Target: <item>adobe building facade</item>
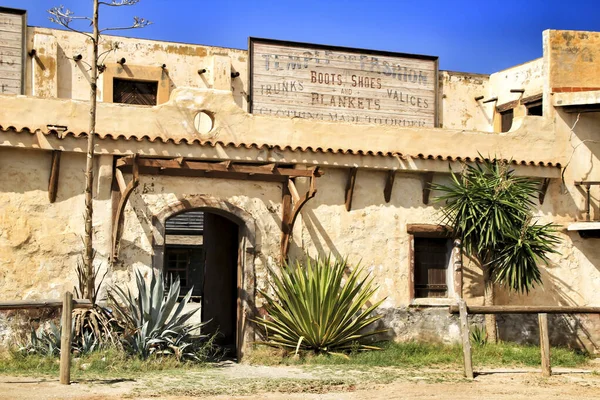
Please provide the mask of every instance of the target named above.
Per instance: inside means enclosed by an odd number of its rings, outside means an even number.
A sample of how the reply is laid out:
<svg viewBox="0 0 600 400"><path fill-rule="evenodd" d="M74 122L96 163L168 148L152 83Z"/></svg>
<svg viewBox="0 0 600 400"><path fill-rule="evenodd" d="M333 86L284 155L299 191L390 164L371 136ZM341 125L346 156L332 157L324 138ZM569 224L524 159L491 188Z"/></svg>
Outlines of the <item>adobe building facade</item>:
<svg viewBox="0 0 600 400"><path fill-rule="evenodd" d="M561 243L549 265L542 267L544 285L526 296L497 290L497 303L516 305L600 305L600 251L594 235L598 227L600 187L584 183L600 181L598 128L600 95L600 33L547 30L542 35L543 57L490 75L443 71L435 72L435 125L304 118L301 114L249 112L252 106L248 51L207 46L105 36L100 51L119 45L107 55L99 81L95 153L94 220L95 265L108 272L104 290L113 285L133 285L135 269L148 276L157 269L177 274L195 286L207 317L216 318L239 352L250 348L258 333L249 319L261 314L262 300L257 290L268 288L268 269L280 266L283 252L292 260L331 254L365 266L379 287L375 298L386 298L380 309L391 339L402 340L420 339L450 342L458 339L458 323L446 310L460 296L470 305L482 304L483 287L480 269L459 253L440 225L441 215L428 184L447 181L449 168L459 172L465 163L479 163L481 155L505 159L518 174L538 180L543 193L535 204L539 222L558 224ZM84 62L93 56L89 41L72 31L22 26L4 38L23 39L10 51L1 51L0 78L0 211L0 299L57 298L76 283L75 266L82 252L85 154L89 114L89 70ZM555 317L550 336L554 343L599 349L599 316ZM500 318L500 338L523 341L534 340L538 331L528 320ZM22 15L3 8L0 23L15 27ZM7 338L7 319L0 319L0 332Z"/></svg>

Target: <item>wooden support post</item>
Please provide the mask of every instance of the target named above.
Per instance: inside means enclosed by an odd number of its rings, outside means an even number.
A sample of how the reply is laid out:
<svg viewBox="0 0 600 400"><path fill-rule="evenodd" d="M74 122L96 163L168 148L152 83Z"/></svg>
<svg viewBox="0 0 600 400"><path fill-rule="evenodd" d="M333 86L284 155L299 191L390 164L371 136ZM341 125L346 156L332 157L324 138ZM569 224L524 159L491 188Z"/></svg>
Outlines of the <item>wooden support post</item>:
<svg viewBox="0 0 600 400"><path fill-rule="evenodd" d="M422 199L424 204L428 204L431 191L431 184L433 180L434 173L432 172L428 172L424 174L423 179L422 185L423 193Z"/></svg>
<svg viewBox="0 0 600 400"><path fill-rule="evenodd" d="M357 172L358 168L354 167L349 170L345 192L345 206L347 211L350 211L352 206L352 201L355 184Z"/></svg>
<svg viewBox="0 0 600 400"><path fill-rule="evenodd" d="M73 299L72 293L67 291L64 294L63 298L62 313L61 317L62 321L61 337L60 360L60 384L70 385L70 364L71 342L71 337L72 333L71 331L72 321Z"/></svg>
<svg viewBox="0 0 600 400"><path fill-rule="evenodd" d="M48 194L50 203L54 203L56 199L58 186L59 178L60 163L61 151L53 150L52 155L50 173L48 188Z"/></svg>
<svg viewBox="0 0 600 400"><path fill-rule="evenodd" d="M389 203L391 199L392 192L395 178L395 170L391 170L387 172L386 177L384 192L384 198L386 203Z"/></svg>
<svg viewBox="0 0 600 400"><path fill-rule="evenodd" d="M540 340L541 360L542 372L543 377L551 377L550 351L549 339L548 330L548 321L546 313L539 313L538 316Z"/></svg>
<svg viewBox="0 0 600 400"><path fill-rule="evenodd" d="M288 251L289 247L289 243L292 232L291 219L292 221L292 196L287 182L282 183L282 223L281 230L282 228L281 245L281 263L284 264L287 260Z"/></svg>
<svg viewBox="0 0 600 400"><path fill-rule="evenodd" d="M545 197L550 181L550 179L548 178L544 178L541 185L539 194L538 198L541 206L544 203Z"/></svg>
<svg viewBox="0 0 600 400"><path fill-rule="evenodd" d="M460 323L460 329L461 333L462 341L464 364L464 374L467 379L473 379L474 377L472 365L472 359L470 337L470 332L468 324L468 317L466 303L461 298L458 302Z"/></svg>

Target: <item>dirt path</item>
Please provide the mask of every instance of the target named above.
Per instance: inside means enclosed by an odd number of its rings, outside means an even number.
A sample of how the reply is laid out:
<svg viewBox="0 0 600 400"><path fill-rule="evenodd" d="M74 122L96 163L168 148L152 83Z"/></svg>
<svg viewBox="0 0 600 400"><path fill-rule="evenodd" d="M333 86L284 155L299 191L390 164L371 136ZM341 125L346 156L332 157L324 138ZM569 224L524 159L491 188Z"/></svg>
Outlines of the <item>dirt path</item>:
<svg viewBox="0 0 600 400"><path fill-rule="evenodd" d="M380 400L397 399L453 399L476 400L486 399L537 400L557 399L566 400L600 399L600 374L591 370L555 369L552 377L544 380L535 369L482 370L473 382L467 382L457 371L431 370L407 370L392 368L357 370L334 368L279 367L231 365L221 368L209 368L202 370L172 372L128 379L109 379L105 378L80 380L69 386L59 385L55 379L0 376L0 399L30 400L35 399L78 399L87 400L127 398L134 399L159 399L180 400L201 397L208 399L340 399L344 400L357 399Z"/></svg>

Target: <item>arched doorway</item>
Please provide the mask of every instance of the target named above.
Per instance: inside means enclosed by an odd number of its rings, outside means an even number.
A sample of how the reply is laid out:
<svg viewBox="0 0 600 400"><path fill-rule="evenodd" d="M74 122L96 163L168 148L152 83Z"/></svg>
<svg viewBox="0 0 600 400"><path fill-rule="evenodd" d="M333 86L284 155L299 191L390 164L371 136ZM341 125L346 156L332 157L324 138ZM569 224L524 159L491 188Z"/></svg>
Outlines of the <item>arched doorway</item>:
<svg viewBox="0 0 600 400"><path fill-rule="evenodd" d="M248 308L247 289L254 290L244 279L244 271L248 265L253 271L253 259L247 259L254 245L253 224L237 215L247 216L241 210L233 208L235 214L219 208L204 206L205 201L181 202L155 217L155 249L154 266L162 269L168 274L180 276L182 287L182 292L186 293L193 287L193 307L200 308L200 320L207 323L202 333L211 333L218 332L217 343L227 349L229 354L240 358L242 354L243 336L248 334L244 328L245 323L243 310ZM201 207L194 207L192 203L197 203Z"/></svg>

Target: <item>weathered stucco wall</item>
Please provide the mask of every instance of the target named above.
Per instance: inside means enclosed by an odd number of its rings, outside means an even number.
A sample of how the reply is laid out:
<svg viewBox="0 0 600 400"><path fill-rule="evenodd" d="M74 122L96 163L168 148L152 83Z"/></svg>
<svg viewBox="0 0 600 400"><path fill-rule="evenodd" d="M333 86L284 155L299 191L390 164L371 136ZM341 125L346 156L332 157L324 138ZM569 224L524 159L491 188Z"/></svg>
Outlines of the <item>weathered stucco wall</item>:
<svg viewBox="0 0 600 400"><path fill-rule="evenodd" d="M100 53L107 51L116 45L118 49L108 53L104 60L104 64L114 64L122 58L126 59L125 69L136 66L161 70L162 64L166 64L165 74L167 75L171 90L180 87L210 88L231 90L236 103L243 109L247 109L247 51L241 50L200 45L157 41L105 35L100 43ZM33 78L33 84L29 84L27 94L43 97L54 97L78 100L89 100L89 68L83 61L91 65L92 49L89 41L85 36L73 32L54 29L29 27L27 36L33 38L28 45L28 51L35 48L39 56L34 60L28 58L28 71L29 81ZM104 75L100 73L98 99L110 102L113 100L103 97L103 83ZM219 62L219 57L225 57L230 63L225 72ZM239 71L240 77L232 80L228 75L224 81L221 75ZM72 57L82 54L82 62L75 62ZM129 78L145 79L145 76L137 76L129 74ZM197 72L201 69L207 69L203 75Z"/></svg>
<svg viewBox="0 0 600 400"><path fill-rule="evenodd" d="M462 129L487 132L493 131L493 108L474 99L479 96L486 96L489 91L489 76L481 74L473 74L450 71L441 71L440 75L441 109L442 111L440 120L441 126L446 129Z"/></svg>
<svg viewBox="0 0 600 400"><path fill-rule="evenodd" d="M546 55L550 60L549 82L553 92L567 92L587 90L600 90L600 66L597 61L600 54L600 32L564 31L549 30L545 32L547 42Z"/></svg>
<svg viewBox="0 0 600 400"><path fill-rule="evenodd" d="M387 297L382 307L387 326L392 326L396 339L439 338L447 342L457 337L456 321L439 308L420 312L410 307L409 268L410 247L406 224L437 224L441 219L436 205L422 203L423 172L435 172L434 182L444 181L449 164L459 169L457 157L500 156L537 166L518 165L519 174L541 178L552 178L543 205L536 204L540 221L558 223L562 240L548 267L542 267L544 285L526 296L498 291L498 304L600 305L600 250L595 239L583 239L564 228L571 222L583 219L584 195L573 183L577 180L600 180L598 132L600 118L594 114L576 115L553 110L542 117L522 117L509 134L493 134L495 104L476 103L475 96L498 97L498 105L548 90L547 71L556 70L554 52L564 54L556 48L545 53L543 58L488 76L447 72L441 74L443 129L416 129L337 123L252 115L245 113L245 51L120 38L121 47L110 62L125 56L128 65L157 68L166 63L171 86L169 101L156 107L137 107L100 102L98 110L97 172L94 221L98 265L107 268L110 251L113 157L126 154L253 162L281 162L324 167L325 175L317 179L318 195L307 203L295 227L290 253L293 258L330 254L349 258L351 265L362 264L374 277L380 289L375 298ZM74 266L81 251L85 135L88 125L88 89L85 72L70 57L80 53L89 58L89 52L82 37L67 32L30 27L30 47L43 46L38 59L47 69L38 71L37 61L29 59L28 93L41 97L0 96L0 281L1 299L55 297L75 284ZM255 246L252 250L252 280L260 290L267 287L266 266L275 266L279 260L282 190L280 184L143 175L126 208L119 261L111 270L106 284L130 284L136 267L147 273L155 266L156 220L175 203L190 196L201 196L228 204L247 215L255 229ZM466 260L463 271L464 295L470 305L482 303L481 271ZM57 201L51 205L47 199L50 150L63 150ZM222 66L225 58L232 58L230 68L241 73L232 91L227 80L219 81L196 71L207 65ZM349 167L359 167L351 212L343 205ZM214 117L214 129L203 134L194 129L194 116L203 109ZM387 170L398 170L390 203L385 202L382 194ZM600 188L593 188L593 218L599 219ZM563 35L547 34L547 50ZM517 322L506 320L506 335L517 330ZM56 132L47 125L67 125L67 132ZM583 331L598 323L592 318L582 322ZM559 169L548 164L567 166L561 182ZM525 89L525 94L510 93L510 89ZM51 66L55 51L57 61L54 72ZM305 190L305 182L297 182L299 191ZM595 70L583 68L583 72L595 75Z"/></svg>

